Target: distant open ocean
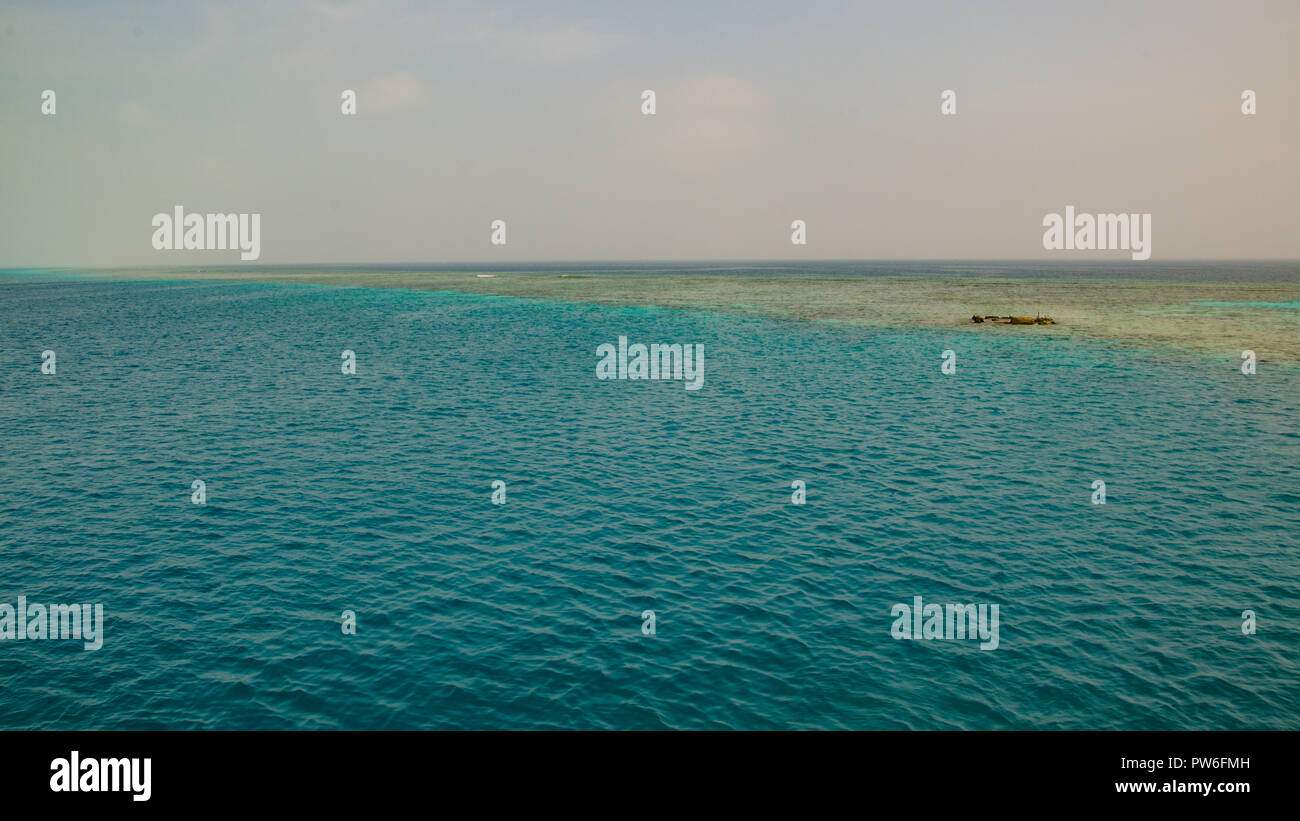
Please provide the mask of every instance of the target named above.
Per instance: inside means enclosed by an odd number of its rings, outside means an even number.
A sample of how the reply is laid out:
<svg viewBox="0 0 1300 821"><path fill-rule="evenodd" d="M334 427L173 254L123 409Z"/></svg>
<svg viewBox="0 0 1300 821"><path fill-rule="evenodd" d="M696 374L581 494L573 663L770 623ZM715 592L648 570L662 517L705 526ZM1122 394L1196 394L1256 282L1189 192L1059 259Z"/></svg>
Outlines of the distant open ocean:
<svg viewBox="0 0 1300 821"><path fill-rule="evenodd" d="M145 269L139 281L0 271L0 602L103 602L104 646L87 652L78 641L0 640L0 728L15 729L737 728L742 729L1300 729L1300 366L1277 362L1245 377L1235 364L1123 345L921 328L875 328L724 313L517 299L495 295L257 282L151 281ZM891 637L891 607L920 595L928 602L998 603L1001 646L983 652L975 641L903 641ZM596 380L596 347L625 335L632 341L702 343L705 385ZM889 263L736 264L740 275L1051 277L1062 268L1031 263ZM1071 266L1072 277L1298 282L1296 262ZM600 273L725 273L696 264L594 265ZM959 348L957 374L940 374L940 351ZM356 351L357 375L340 374L341 350ZM40 373L42 350L57 351L57 374ZM206 481L207 505L190 503L192 480ZM794 479L807 482L807 504L790 504ZM341 611L357 613L357 635L341 633ZM656 611L657 635L642 635L642 611ZM1091 504L1093 480L1106 481L1107 504ZM493 480L507 483L507 504L491 504ZM1256 634L1241 632L1245 609L1258 613ZM1253 311L1296 311L1289 300Z"/></svg>
<svg viewBox="0 0 1300 821"><path fill-rule="evenodd" d="M505 272L548 274L592 274L638 276L659 274L674 275L828 278L900 277L969 278L1117 279L1198 282L1300 282L1300 263L1296 260L1212 261L1149 260L1136 264L1128 260L1093 260L1076 258L1063 261L845 260L782 261L630 262L455 263L283 265L274 268L286 271L355 271L396 273ZM207 270L246 271L255 266L241 264L202 266ZM0 273L39 272L47 269L0 269ZM141 277L149 277L150 268L125 269Z"/></svg>

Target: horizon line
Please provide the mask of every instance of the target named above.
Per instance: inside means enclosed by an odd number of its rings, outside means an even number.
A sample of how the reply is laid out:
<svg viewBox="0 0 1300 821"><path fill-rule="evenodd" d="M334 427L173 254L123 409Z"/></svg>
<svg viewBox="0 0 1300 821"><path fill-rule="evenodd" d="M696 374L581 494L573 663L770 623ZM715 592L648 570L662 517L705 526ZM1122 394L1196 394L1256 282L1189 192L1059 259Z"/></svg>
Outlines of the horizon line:
<svg viewBox="0 0 1300 821"><path fill-rule="evenodd" d="M667 259L642 258L634 259L588 259L489 261L484 260L420 261L292 262L264 263L251 262L177 265L173 264L13 265L0 267L0 271L33 270L66 271L116 269L164 269L177 270L287 268L372 266L376 267L529 266L664 264L677 265L730 263L741 264L795 265L817 263L1022 263L1053 265L1121 265L1138 268L1169 263L1290 263L1300 265L1300 257L1291 258L1281 257L1241 258L1225 257L1171 258L1137 261L1126 258L1092 259L1075 257L1058 259L1025 258L936 257L932 258L721 258Z"/></svg>

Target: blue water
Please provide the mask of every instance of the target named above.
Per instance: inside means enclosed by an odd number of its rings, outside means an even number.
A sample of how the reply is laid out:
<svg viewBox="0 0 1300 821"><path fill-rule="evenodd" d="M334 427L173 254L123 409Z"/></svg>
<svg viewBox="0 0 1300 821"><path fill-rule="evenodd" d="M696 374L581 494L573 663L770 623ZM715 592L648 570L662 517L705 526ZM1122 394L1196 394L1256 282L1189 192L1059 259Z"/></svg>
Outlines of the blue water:
<svg viewBox="0 0 1300 821"><path fill-rule="evenodd" d="M107 636L97 652L72 641L0 641L0 728L1075 728L1169 729L1300 728L1300 433L1300 371L1277 364L1243 377L1234 362L1040 338L890 330L450 294L258 284L74 281L26 276L0 281L0 601L104 602ZM634 341L701 342L705 349L705 386L595 380L596 346L625 334ZM890 608L920 594L929 602L999 603L1000 648L984 652L972 641L895 641ZM340 374L341 349L357 351L359 375ZM790 505L791 480L807 481L807 505ZM957 351L957 375L940 374L940 351ZM40 351L57 352L57 375L40 374ZM190 504L190 482L207 482L207 506ZM657 635L641 635L642 610L657 611ZM1107 481L1107 505L1091 504L1093 479ZM357 612L358 634L342 635L342 610ZM1258 633L1242 635L1241 612L1257 611ZM494 479L507 482L507 504L490 503Z"/></svg>

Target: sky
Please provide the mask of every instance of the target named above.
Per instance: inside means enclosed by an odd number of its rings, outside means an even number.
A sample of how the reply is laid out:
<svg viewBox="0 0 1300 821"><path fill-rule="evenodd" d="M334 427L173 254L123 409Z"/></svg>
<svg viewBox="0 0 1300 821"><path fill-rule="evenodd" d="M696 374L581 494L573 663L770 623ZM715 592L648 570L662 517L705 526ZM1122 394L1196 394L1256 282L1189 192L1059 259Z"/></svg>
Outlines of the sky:
<svg viewBox="0 0 1300 821"><path fill-rule="evenodd" d="M1044 251L1043 216L1064 211L1152 214L1152 260L1299 258L1296 198L1300 185L1300 4L1293 2L778 2L506 3L300 2L48 3L0 1L0 267L702 259L1130 259L1124 251ZM261 258L240 264L237 251L155 251L151 219L178 206L189 212L261 213ZM807 245L791 245L791 221L807 224ZM357 92L357 115L340 112L344 89ZM491 222L506 221L506 245L491 244ZM1257 93L1257 115L1240 112L1244 89ZM941 92L955 91L957 114L941 114ZM656 114L640 111L646 89L656 91ZM41 113L45 89L56 92L56 113Z"/></svg>

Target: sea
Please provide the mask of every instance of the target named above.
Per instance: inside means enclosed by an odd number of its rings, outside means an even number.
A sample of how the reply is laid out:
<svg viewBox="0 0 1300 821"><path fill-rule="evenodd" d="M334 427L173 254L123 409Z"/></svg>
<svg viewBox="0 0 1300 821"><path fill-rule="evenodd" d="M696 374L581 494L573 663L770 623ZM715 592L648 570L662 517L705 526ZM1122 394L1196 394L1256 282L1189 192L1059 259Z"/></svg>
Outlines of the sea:
<svg viewBox="0 0 1300 821"><path fill-rule="evenodd" d="M129 279L27 270L0 272L0 604L103 603L103 646L17 637L0 614L0 729L1172 729L1300 730L1300 366L1262 361L1255 373L1199 353L1070 339L851 325L740 314L403 289L151 278L146 269ZM597 379L598 346L619 341L702 345L704 381ZM998 605L997 649L968 638L899 638L896 613L921 597L926 604ZM1260 277L1188 262L1169 275L1183 281ZM824 268L772 265L798 289ZM726 266L596 266L602 272L722 268ZM1280 263L1273 277L1294 282L1295 263ZM879 263L887 275L909 275L907 264ZM1249 310L1300 311L1288 301Z"/></svg>

